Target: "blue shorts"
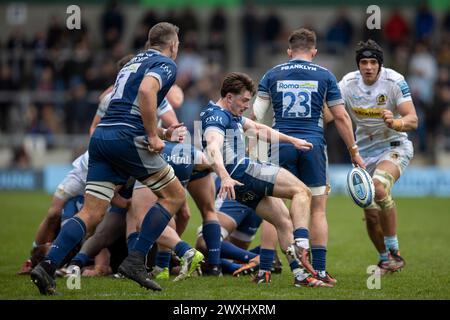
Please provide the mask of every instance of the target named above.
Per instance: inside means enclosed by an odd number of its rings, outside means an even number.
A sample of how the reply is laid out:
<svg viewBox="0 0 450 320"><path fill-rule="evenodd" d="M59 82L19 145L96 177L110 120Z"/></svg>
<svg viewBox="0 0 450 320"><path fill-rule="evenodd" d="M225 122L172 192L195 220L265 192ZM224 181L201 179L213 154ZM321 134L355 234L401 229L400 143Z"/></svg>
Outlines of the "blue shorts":
<svg viewBox="0 0 450 320"><path fill-rule="evenodd" d="M189 144L183 144L171 142L165 142L166 146L161 153L161 155L165 161L173 167L175 174L185 188L187 186L190 180L191 181L202 178L208 175L211 172L207 170L201 171L194 171L195 164L200 163L201 155L201 151L197 149L193 146Z"/></svg>
<svg viewBox="0 0 450 320"><path fill-rule="evenodd" d="M84 204L84 196L80 195L71 198L67 200L62 210L61 220L61 224L66 220L71 218L77 214L80 211Z"/></svg>
<svg viewBox="0 0 450 320"><path fill-rule="evenodd" d="M142 181L151 175L165 168L167 164L159 153L149 152L147 148L148 144L146 135L136 135L139 133L134 131L134 129L122 126L97 127L89 143L89 165L88 169L87 182L94 181L110 182L116 185L124 184L130 176Z"/></svg>
<svg viewBox="0 0 450 320"><path fill-rule="evenodd" d="M236 230L247 235L251 237L255 235L258 229L262 222L262 218L257 215L255 211L249 208L250 211L238 226Z"/></svg>
<svg viewBox="0 0 450 320"><path fill-rule="evenodd" d="M306 151L302 151L295 148L292 144L286 143L280 143L278 153L279 151L279 165L289 171L310 188L314 192L314 188L322 188L326 186L328 181L327 176L328 164L326 144L323 139L313 138L304 138L313 144L313 149Z"/></svg>
<svg viewBox="0 0 450 320"><path fill-rule="evenodd" d="M263 163L251 161L245 170L238 167L231 175L232 178L244 184L241 186L236 186L235 188L236 200L241 203L255 210L260 201L266 196L272 196L276 177L280 169L279 167L268 163Z"/></svg>
<svg viewBox="0 0 450 320"><path fill-rule="evenodd" d="M244 205L234 200L227 199L222 201L217 199L216 204L216 210L226 215L235 221L237 230L251 237L256 234L257 230L262 222L262 219L256 214L255 210Z"/></svg>
<svg viewBox="0 0 450 320"><path fill-rule="evenodd" d="M199 171L195 171L195 166L200 160L201 152L192 145L175 143L165 141L165 147L161 153L162 158L173 168L175 175L180 181L182 185L186 188L190 182L204 177L211 173L209 170ZM137 181L135 188L137 189L147 187Z"/></svg>

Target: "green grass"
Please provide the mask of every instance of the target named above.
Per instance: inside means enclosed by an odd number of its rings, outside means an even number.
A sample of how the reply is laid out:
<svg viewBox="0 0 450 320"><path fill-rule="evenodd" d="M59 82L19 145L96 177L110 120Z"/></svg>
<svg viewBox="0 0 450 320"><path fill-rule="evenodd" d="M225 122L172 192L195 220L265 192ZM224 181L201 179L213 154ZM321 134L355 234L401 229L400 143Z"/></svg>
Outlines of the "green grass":
<svg viewBox="0 0 450 320"><path fill-rule="evenodd" d="M43 217L51 200L51 196L38 192L1 192L0 197L0 299L188 299L192 300L207 299L241 300L248 299L444 299L450 299L450 214L450 199L427 198L419 199L396 199L399 210L399 237L402 253L408 262L405 271L383 277L380 290L369 290L366 285L367 277L366 270L368 266L377 262L377 255L367 236L361 212L347 197L330 197L328 207L330 235L328 250L328 269L339 281L338 285L333 289L298 288L292 287L292 277L284 260L284 269L282 275L273 275L271 285L253 285L248 277L234 278L228 275L221 278L194 278L178 283L170 281L160 281L164 291L155 293L144 290L129 280L115 280L106 278L82 279L81 290L68 290L63 279L58 279L58 290L64 294L59 297L41 297L27 276L18 276L16 273L22 262L27 258L36 228ZM194 240L195 229L199 224L199 214L191 203L192 219L183 238L192 244Z"/></svg>

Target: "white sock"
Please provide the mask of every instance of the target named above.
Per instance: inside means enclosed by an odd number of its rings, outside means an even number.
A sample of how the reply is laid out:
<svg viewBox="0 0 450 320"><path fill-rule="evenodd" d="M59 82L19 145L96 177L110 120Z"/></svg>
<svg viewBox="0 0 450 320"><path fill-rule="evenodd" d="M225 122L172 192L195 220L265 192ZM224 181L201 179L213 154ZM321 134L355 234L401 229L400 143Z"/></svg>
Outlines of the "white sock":
<svg viewBox="0 0 450 320"><path fill-rule="evenodd" d="M296 245L300 247L305 249L309 249L310 247L309 243L309 239L307 238L296 238L295 241Z"/></svg>

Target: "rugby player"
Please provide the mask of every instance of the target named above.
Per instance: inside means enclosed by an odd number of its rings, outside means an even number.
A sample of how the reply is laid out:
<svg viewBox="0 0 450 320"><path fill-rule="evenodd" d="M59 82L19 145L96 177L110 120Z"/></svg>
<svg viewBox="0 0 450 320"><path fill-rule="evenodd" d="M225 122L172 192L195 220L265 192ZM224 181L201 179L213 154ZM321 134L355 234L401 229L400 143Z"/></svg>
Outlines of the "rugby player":
<svg viewBox="0 0 450 320"><path fill-rule="evenodd" d="M263 137L273 142L290 142L297 148L304 151L312 149L312 144L302 139L287 136L272 129L242 116L249 107L251 99L255 92L255 87L252 79L246 74L234 72L226 75L221 86L221 97L216 103L211 102L201 111L203 146L214 170L222 182L218 196L234 199L254 209L264 219L270 222L276 227L280 245L287 258L294 275L294 285L319 287L330 286L311 276L312 268L308 261L307 252L309 248L308 225L310 210L311 192L303 183L286 170L274 165L252 161L245 155L245 142L244 131L251 131L258 137ZM272 197L291 199L292 205L288 215L283 215L277 211ZM270 282L270 270L260 270L257 277L257 283Z"/></svg>
<svg viewBox="0 0 450 320"><path fill-rule="evenodd" d="M312 62L317 53L315 32L307 29L302 28L291 33L287 53L290 60L286 63L275 66L266 73L260 81L256 100L253 106L253 111L257 119L261 121L271 103L274 113L273 128L289 136L308 140L315 146L311 151L305 152L297 149L290 143L280 143L278 151L278 159L271 159L272 163L278 160L280 166L288 170L311 189L312 194L310 227L311 231L311 244L312 262L317 278L333 286L337 281L326 270L326 259L328 236L328 225L326 215L326 203L330 188L327 179L328 160L323 128L323 109L325 101L334 117L337 129L350 151L353 164L364 166L362 159L357 153L353 132L351 120L345 109L335 76L328 70Z"/></svg>
<svg viewBox="0 0 450 320"><path fill-rule="evenodd" d="M180 209L184 200L184 189L171 168L158 153L164 148L164 143L158 135L157 126L156 109L176 79L176 65L174 61L178 52L178 27L166 22L156 24L150 29L146 51L135 56L120 71L115 84L110 104L106 113L92 135L89 146L89 165L84 206L78 214L65 223L46 258L31 271L31 277L41 294L53 295L56 291L56 284L53 277L57 267L72 248L101 221L113 196L115 186L122 184L131 176L148 186L158 197L158 201L149 211L144 219L138 240L133 249L119 267L120 272L147 289L161 290L160 286L149 278L144 264L147 252L165 228L173 215ZM185 258L191 261L201 252L196 252Z"/></svg>
<svg viewBox="0 0 450 320"><path fill-rule="evenodd" d="M370 238L379 254L379 266L382 273L400 270L404 267L405 261L400 254L397 233L397 209L391 193L392 188L413 157L413 146L406 132L417 129L418 119L412 99L409 87L403 76L397 72L383 66L384 58L382 49L374 40L360 41L356 48L356 62L358 69L345 75L339 83L346 107L356 125L356 137L359 151L365 162L368 171L372 176L375 188L375 200L370 207L364 210L367 231Z"/></svg>

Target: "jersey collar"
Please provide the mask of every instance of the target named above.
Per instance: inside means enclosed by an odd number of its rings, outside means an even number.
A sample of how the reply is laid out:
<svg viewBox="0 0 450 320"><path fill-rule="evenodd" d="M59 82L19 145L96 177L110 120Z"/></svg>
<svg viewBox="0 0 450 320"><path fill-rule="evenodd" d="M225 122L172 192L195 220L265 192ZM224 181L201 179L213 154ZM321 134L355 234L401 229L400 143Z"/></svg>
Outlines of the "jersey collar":
<svg viewBox="0 0 450 320"><path fill-rule="evenodd" d="M157 50L153 49L148 49L147 52L151 52L155 53L159 55L161 55L161 52Z"/></svg>
<svg viewBox="0 0 450 320"><path fill-rule="evenodd" d="M302 62L313 63L310 61L298 58L294 58L294 59L289 60L289 62L294 62L299 61L297 62Z"/></svg>
<svg viewBox="0 0 450 320"><path fill-rule="evenodd" d="M209 103L211 105L215 107L220 109L226 113L228 113L231 117L236 119L239 120L243 117L239 116L237 116L233 115L230 111L218 105L214 102L210 100Z"/></svg>

